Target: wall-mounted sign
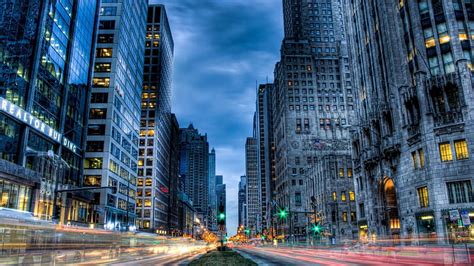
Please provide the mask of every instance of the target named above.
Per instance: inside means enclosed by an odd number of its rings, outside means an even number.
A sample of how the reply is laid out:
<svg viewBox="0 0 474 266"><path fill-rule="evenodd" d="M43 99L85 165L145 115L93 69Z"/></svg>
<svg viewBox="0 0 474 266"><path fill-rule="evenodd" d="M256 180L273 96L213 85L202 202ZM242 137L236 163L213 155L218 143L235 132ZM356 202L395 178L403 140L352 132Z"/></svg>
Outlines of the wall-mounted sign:
<svg viewBox="0 0 474 266"><path fill-rule="evenodd" d="M458 221L456 220L460 219L459 211L457 210L450 210L449 212L449 216L451 221Z"/></svg>
<svg viewBox="0 0 474 266"><path fill-rule="evenodd" d="M61 135L59 132L52 128L42 121L20 107L1 97L0 98L0 110L4 112L12 117L17 120L20 121L46 136L47 137L58 143L62 143L64 147L65 147L74 152L77 150L77 145Z"/></svg>
<svg viewBox="0 0 474 266"><path fill-rule="evenodd" d="M469 212L466 210L461 210L461 214L460 215L464 226L468 226L471 225L470 217L469 216Z"/></svg>

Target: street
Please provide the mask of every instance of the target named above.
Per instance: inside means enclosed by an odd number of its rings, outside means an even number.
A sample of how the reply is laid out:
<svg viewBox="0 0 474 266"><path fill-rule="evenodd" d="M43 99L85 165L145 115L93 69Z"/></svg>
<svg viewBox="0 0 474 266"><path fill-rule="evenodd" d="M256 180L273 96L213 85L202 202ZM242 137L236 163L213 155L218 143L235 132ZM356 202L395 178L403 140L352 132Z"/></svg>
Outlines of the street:
<svg viewBox="0 0 474 266"><path fill-rule="evenodd" d="M262 247L242 246L235 249L244 257L252 260L260 265L362 265L440 265L456 263L458 265L471 265L465 249L460 247L454 249L455 258L453 261L453 249L449 247L399 247L395 248L391 247L358 250L318 248L294 247L274 247L268 246ZM474 257L471 252L470 261L473 261Z"/></svg>

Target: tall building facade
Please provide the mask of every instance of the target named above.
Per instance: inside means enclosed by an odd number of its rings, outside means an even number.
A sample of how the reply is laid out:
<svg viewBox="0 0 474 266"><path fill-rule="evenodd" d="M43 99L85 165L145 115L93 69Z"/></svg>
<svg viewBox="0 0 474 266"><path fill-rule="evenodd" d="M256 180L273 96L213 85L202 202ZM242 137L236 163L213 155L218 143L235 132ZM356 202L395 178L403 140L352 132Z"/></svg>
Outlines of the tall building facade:
<svg viewBox="0 0 474 266"><path fill-rule="evenodd" d="M209 190L209 209L208 218L209 224L208 226L210 230L217 231L217 207L216 184L216 155L214 147L209 154Z"/></svg>
<svg viewBox="0 0 474 266"><path fill-rule="evenodd" d="M202 135L191 125L187 128L180 128L180 174L183 179L185 194L189 196L196 211L197 215L203 225L204 223L207 227L209 192L208 188L209 186L208 180L209 174L209 145L207 139L207 135Z"/></svg>
<svg viewBox="0 0 474 266"><path fill-rule="evenodd" d="M256 136L258 143L258 173L260 181L260 188L259 186L260 195L262 224L263 230L269 229L272 225L272 217L275 210L272 206L272 201L276 195L274 194L275 174L274 147L273 137L272 110L272 100L273 84L260 84L257 92L256 119Z"/></svg>
<svg viewBox="0 0 474 266"><path fill-rule="evenodd" d="M224 213L226 216L227 218L226 209L227 211L226 204L226 184L217 184L216 187L216 194L217 206L223 206L224 208Z"/></svg>
<svg viewBox="0 0 474 266"><path fill-rule="evenodd" d="M247 207L246 200L246 176L241 176L240 179L239 183L238 198L238 227L242 226L247 226L247 221L246 217L247 211L246 205Z"/></svg>
<svg viewBox="0 0 474 266"><path fill-rule="evenodd" d="M171 114L170 148L169 171L169 175L170 179L169 184L169 195L168 218L168 228L172 235L179 234L178 220L179 214L178 210L179 208L179 178L180 180L179 171L179 158L180 154L179 147L179 124L175 114Z"/></svg>
<svg viewBox="0 0 474 266"><path fill-rule="evenodd" d="M246 141L245 147L246 165L246 174L247 180L246 191L247 215L247 228L254 234L261 231L261 217L260 194L259 188L260 181L258 173L258 145L256 137L249 137Z"/></svg>
<svg viewBox="0 0 474 266"><path fill-rule="evenodd" d="M472 78L474 5L473 1L419 0L404 0L395 2L379 1L368 2L362 7L358 2L346 1L346 16L349 26L354 82L358 89L357 120L352 139L357 200L358 223L361 239L389 238L394 239L403 238L407 239L422 238L440 242L452 241L461 235L472 237L472 226L474 215L473 169L472 156L474 139L472 114L474 99Z"/></svg>
<svg viewBox="0 0 474 266"><path fill-rule="evenodd" d="M1 0L0 5L0 172L0 193L2 197L0 207L4 207L34 212L40 218L49 219L61 213L61 222L82 223L80 224L94 223L94 216L90 198L77 199L78 193L66 200L66 195L60 195L55 192L59 189L77 188L83 185L83 158L84 154L87 101L90 91L94 45L98 20L99 1L73 1L23 0L17 1ZM65 215L66 205L77 207L78 213Z"/></svg>
<svg viewBox="0 0 474 266"><path fill-rule="evenodd" d="M153 232L157 231L163 233L168 232L168 220L170 181L171 176L169 170L170 165L171 115L171 85L173 64L174 44L165 7L161 5L149 5L148 8L146 29L145 54L143 82L143 89L141 99L141 115L138 172L139 184L137 190L137 222L140 229Z"/></svg>
<svg viewBox="0 0 474 266"><path fill-rule="evenodd" d="M272 93L274 146L275 144L276 206L289 210L289 218L280 222L279 231L292 237L306 237L310 225L305 212L314 211L314 204L308 204L307 199L314 195L307 195L306 185L309 179L308 173L315 163L326 158L332 158L332 162L333 167L325 169L326 191L319 197L330 199L333 191L337 192L353 190L353 180L347 173L351 167L345 156L350 155L350 136L345 126L351 118L354 102L342 13L342 6L339 0L321 1L283 0L284 26L285 34L281 49L281 60L276 64L274 76L274 93ZM349 206L343 206L344 202L339 202L339 208L334 208L336 222L329 218L324 221L328 233L338 237L351 237L351 232L346 232L341 236L341 227L344 223L355 222L348 220L343 223L343 213L348 212ZM343 168L345 179L333 179L337 170ZM324 184L315 184L316 187Z"/></svg>
<svg viewBox="0 0 474 266"><path fill-rule="evenodd" d="M88 137L84 162L85 186L117 187L116 195L110 190L103 190L99 193L101 214L98 223L105 223L106 228L116 230L126 228L135 224L135 205L138 168L138 156L143 68L145 49L145 39L147 4L146 0L119 0L115 1L102 1L100 12L100 18L95 59L94 71L88 116L89 120L87 133Z"/></svg>

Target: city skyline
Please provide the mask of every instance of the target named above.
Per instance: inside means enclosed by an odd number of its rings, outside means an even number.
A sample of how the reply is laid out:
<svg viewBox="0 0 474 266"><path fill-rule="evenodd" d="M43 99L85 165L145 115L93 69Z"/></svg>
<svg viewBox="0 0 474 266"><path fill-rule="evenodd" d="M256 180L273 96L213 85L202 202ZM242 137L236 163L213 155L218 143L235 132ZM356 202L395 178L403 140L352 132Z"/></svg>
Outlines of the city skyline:
<svg viewBox="0 0 474 266"><path fill-rule="evenodd" d="M280 1L262 0L245 2L234 0L225 1L209 0L198 1L190 0L177 1L169 0L151 0L150 4L161 3L166 7L175 43L175 53L172 101L173 111L177 116L181 126L186 127L191 122L202 132L208 134L209 145L216 149L216 173L224 175L227 186L227 225L230 235L235 234L237 226L238 186L240 176L245 174L245 153L243 148L247 136L251 135L257 87L256 83L272 82L274 64L278 61L283 29L282 5ZM181 78L184 74L187 78Z"/></svg>

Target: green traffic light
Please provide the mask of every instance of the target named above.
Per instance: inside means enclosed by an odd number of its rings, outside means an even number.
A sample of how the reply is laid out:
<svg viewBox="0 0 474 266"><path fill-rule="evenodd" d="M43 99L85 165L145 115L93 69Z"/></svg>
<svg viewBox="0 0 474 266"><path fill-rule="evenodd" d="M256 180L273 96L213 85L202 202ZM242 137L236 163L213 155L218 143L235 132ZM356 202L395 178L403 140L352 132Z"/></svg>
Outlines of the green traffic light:
<svg viewBox="0 0 474 266"><path fill-rule="evenodd" d="M321 228L320 225L318 225L314 224L312 229L315 234L319 234L321 232Z"/></svg>
<svg viewBox="0 0 474 266"><path fill-rule="evenodd" d="M285 219L287 217L288 213L286 210L287 209L280 209L278 213L280 219Z"/></svg>
<svg viewBox="0 0 474 266"><path fill-rule="evenodd" d="M248 229L246 229L245 232L247 235L250 235L250 230Z"/></svg>
<svg viewBox="0 0 474 266"><path fill-rule="evenodd" d="M224 213L220 213L218 217L220 221L221 220L224 220L225 218L225 214Z"/></svg>

